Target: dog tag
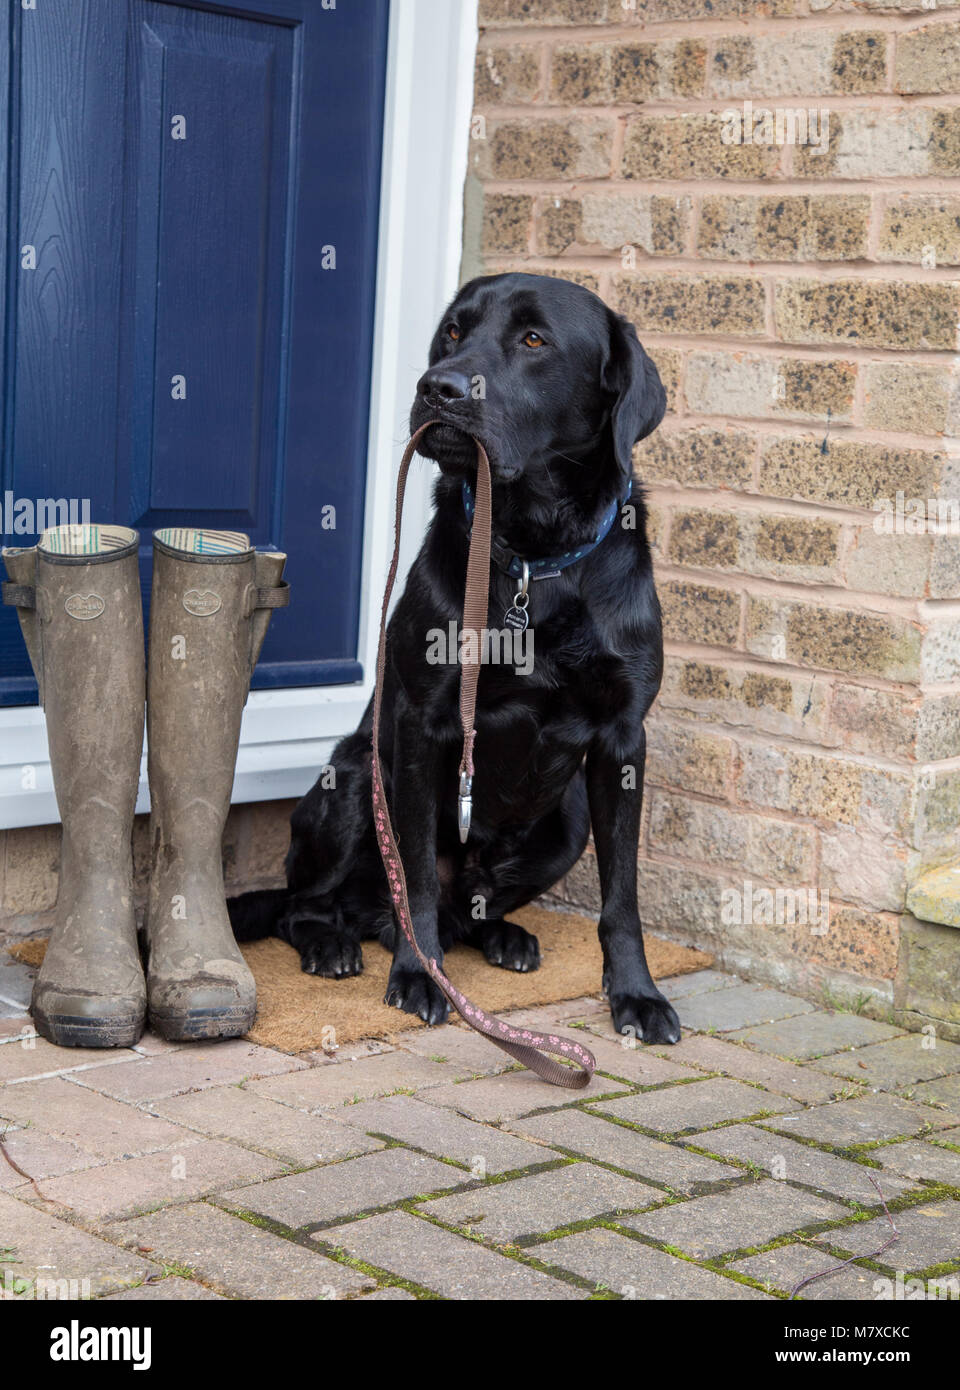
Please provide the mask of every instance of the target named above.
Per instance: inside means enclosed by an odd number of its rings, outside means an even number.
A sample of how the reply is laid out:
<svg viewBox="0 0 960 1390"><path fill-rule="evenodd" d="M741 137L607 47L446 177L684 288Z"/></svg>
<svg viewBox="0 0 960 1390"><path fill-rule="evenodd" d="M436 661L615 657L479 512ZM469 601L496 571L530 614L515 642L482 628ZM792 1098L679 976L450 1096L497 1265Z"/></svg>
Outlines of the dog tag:
<svg viewBox="0 0 960 1390"><path fill-rule="evenodd" d="M515 605L507 610L504 616L504 625L509 628L517 632L522 632L528 627L529 621L529 617L525 607L522 608Z"/></svg>

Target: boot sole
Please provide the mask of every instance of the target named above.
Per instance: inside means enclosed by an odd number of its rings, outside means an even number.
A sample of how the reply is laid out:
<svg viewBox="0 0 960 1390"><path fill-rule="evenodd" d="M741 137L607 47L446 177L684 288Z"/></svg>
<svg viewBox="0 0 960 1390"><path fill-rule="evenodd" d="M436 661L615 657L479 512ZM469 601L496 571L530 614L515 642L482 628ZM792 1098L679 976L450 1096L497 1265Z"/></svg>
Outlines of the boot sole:
<svg viewBox="0 0 960 1390"><path fill-rule="evenodd" d="M47 1015L38 1009L31 1013L37 1032L45 1039L57 1046L102 1049L130 1047L137 1043L142 1035L145 1025L145 1015L135 1015L97 1019L74 1016Z"/></svg>
<svg viewBox="0 0 960 1390"><path fill-rule="evenodd" d="M151 1012L149 1016L152 1028L167 1041L191 1041L232 1038L244 1035L253 1025L257 1008L253 1007L217 1008L206 1010L193 1010L186 1013L167 1013Z"/></svg>

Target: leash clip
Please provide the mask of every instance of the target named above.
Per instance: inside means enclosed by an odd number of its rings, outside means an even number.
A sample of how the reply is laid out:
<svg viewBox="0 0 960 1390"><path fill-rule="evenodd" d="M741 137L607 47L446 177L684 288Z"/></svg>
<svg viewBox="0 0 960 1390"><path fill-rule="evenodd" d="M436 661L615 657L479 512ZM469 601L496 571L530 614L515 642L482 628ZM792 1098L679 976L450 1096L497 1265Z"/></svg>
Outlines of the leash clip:
<svg viewBox="0 0 960 1390"><path fill-rule="evenodd" d="M458 803L458 822L459 834L461 843L466 843L469 833L472 816L472 784L473 778L464 771L460 773Z"/></svg>

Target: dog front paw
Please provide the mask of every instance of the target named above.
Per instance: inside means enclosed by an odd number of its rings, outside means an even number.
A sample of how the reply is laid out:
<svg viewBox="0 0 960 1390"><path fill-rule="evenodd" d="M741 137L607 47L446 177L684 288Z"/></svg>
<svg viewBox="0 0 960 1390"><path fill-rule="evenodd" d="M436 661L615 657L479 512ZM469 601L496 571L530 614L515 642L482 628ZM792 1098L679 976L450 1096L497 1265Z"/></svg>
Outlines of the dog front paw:
<svg viewBox="0 0 960 1390"><path fill-rule="evenodd" d="M359 975L363 970L362 951L359 942L348 933L327 929L309 941L305 941L300 945L301 969L306 973L337 979Z"/></svg>
<svg viewBox="0 0 960 1390"><path fill-rule="evenodd" d="M424 971L393 967L390 973L384 1002L406 1012L418 1015L426 1024L433 1025L446 1022L449 1014L448 1002L438 987Z"/></svg>
<svg viewBox="0 0 960 1390"><path fill-rule="evenodd" d="M538 939L516 923L504 921L489 925L483 936L482 947L484 956L490 964L521 972L529 972L539 968L541 961Z"/></svg>
<svg viewBox="0 0 960 1390"><path fill-rule="evenodd" d="M611 1000L611 1011L615 1028L620 1033L635 1037L647 1044L674 1044L681 1040L681 1028L678 1016L668 1001L660 994L651 997L626 995L614 996Z"/></svg>

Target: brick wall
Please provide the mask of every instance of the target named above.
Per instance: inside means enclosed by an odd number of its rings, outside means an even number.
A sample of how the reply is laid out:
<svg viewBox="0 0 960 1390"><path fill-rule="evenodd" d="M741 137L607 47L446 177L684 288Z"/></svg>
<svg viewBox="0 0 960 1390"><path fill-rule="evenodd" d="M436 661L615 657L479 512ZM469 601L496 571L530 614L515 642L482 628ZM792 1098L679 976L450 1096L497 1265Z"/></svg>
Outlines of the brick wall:
<svg viewBox="0 0 960 1390"><path fill-rule="evenodd" d="M956 856L960 801L960 542L956 536L877 531L880 500L959 498L957 336L960 282L960 8L941 3L933 15L911 0L765 0L483 0L466 200L465 275L501 269L543 270L585 283L634 321L668 388L671 409L660 431L637 450L636 468L647 486L667 644L666 680L649 725L648 786L639 865L643 914L653 930L712 949L730 965L813 992L825 988L923 1017L940 985L911 983L907 964L944 932L957 985L960 933L917 921L904 910L908 886L922 869ZM742 905L751 888L827 890L830 927L766 923L763 899L752 914ZM761 111L809 110L807 144L768 141ZM595 864L590 852L558 891L568 902L598 908ZM751 142L728 142L748 99L760 124Z"/></svg>
<svg viewBox="0 0 960 1390"><path fill-rule="evenodd" d="M53 925L58 893L61 830L59 824L0 830L0 944L32 935L46 934ZM289 817L296 802L290 799L231 806L223 838L222 864L227 893L232 895L248 889L278 887L284 883L284 861L289 843ZM133 831L134 885L138 920L143 921L149 884L149 816L137 816Z"/></svg>
<svg viewBox="0 0 960 1390"><path fill-rule="evenodd" d="M881 498L957 498L957 325L960 279L960 3L925 13L919 0L765 0L635 0L482 0L474 121L466 195L464 275L502 268L542 269L580 279L634 319L668 386L672 408L661 430L638 451L637 468L648 487L668 650L665 685L650 722L648 789L639 868L645 921L657 932L707 947L751 976L852 995L872 1010L895 998L903 1018L936 1019L960 1036L960 933L905 912L906 890L922 869L955 856L960 805L960 560L957 536L876 533L873 508ZM0 934L43 930L56 900L59 829L46 827L0 833ZM290 803L233 808L224 843L229 890L281 882ZM828 114L828 147L724 143L724 113L751 99L756 109L791 106ZM725 888L744 896L745 887L828 891L831 917L825 936L798 925L723 921ZM598 908L595 867L590 853L557 890L569 903ZM145 824L135 835L140 891L146 871Z"/></svg>

